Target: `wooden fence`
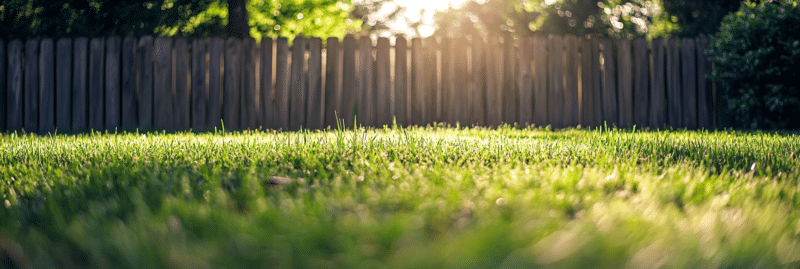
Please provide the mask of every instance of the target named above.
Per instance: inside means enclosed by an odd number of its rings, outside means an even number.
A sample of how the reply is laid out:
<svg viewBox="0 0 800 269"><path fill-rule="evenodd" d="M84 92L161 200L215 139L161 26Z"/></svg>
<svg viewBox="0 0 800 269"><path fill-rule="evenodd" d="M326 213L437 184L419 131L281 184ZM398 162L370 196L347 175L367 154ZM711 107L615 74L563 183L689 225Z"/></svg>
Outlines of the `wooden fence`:
<svg viewBox="0 0 800 269"><path fill-rule="evenodd" d="M393 46L389 39L347 36L341 41L335 38L322 39L295 37L290 48L288 39L241 39L165 37L120 37L0 41L0 64L0 92L0 130L44 133L95 130L212 130L223 122L226 129L286 129L336 127L337 117L352 128L355 115L359 126L384 126L396 119L398 125L423 125L434 122L458 123L462 126L497 126L503 123L554 127L615 125L624 128L637 127L716 128L718 119L711 83L704 78L711 66L702 53L709 43L707 37L685 38L619 40L550 35L521 38L495 37L486 40L463 38L396 39Z"/></svg>

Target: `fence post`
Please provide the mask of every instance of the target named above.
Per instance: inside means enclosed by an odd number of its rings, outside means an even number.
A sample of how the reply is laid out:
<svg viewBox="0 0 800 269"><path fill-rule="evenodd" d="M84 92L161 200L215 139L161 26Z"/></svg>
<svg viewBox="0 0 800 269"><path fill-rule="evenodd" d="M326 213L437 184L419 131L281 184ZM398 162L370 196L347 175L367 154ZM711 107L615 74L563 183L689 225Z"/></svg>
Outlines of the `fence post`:
<svg viewBox="0 0 800 269"><path fill-rule="evenodd" d="M154 45L152 36L144 36L139 39L137 46L138 66L137 79L138 83L136 88L138 112L138 125L140 129L147 130L153 129L153 123L154 119L153 114L154 102L153 98L154 92L154 51L153 47Z"/></svg>
<svg viewBox="0 0 800 269"><path fill-rule="evenodd" d="M633 95L634 101L633 105L634 113L634 117L633 121L637 128L642 128L648 126L648 117L649 101L648 86L649 82L648 67L647 41L644 37L636 38L633 44L634 60L634 90Z"/></svg>
<svg viewBox="0 0 800 269"><path fill-rule="evenodd" d="M154 108L153 112L154 116L154 127L159 130L173 130L173 99L172 76L172 45L173 41L171 37L158 37L155 39L154 52L155 65L154 72Z"/></svg>
<svg viewBox="0 0 800 269"><path fill-rule="evenodd" d="M346 127L354 128L354 121L356 100L358 92L358 86L356 78L356 54L357 44L355 38L351 35L346 35L343 41L343 65L342 69L343 74L342 89L342 97L338 114L340 118L343 118ZM361 118L357 119L360 123Z"/></svg>
<svg viewBox="0 0 800 269"><path fill-rule="evenodd" d="M512 36L507 32L503 37L504 44L503 45L504 50L503 57L503 86L502 91L503 117L503 121L510 125L515 125L517 122L519 99L518 101L519 92L517 86L517 80L515 77L516 61L515 63L516 55L513 43L514 41Z"/></svg>
<svg viewBox="0 0 800 269"><path fill-rule="evenodd" d="M562 37L555 35L548 35L548 49L549 61L548 65L549 77L549 90L548 94L549 100L548 104L549 108L548 114L549 116L549 123L555 128L564 128L564 95L562 65L563 49Z"/></svg>
<svg viewBox="0 0 800 269"><path fill-rule="evenodd" d="M603 71L604 75L603 86L603 120L610 126L616 126L619 119L617 98L616 75L617 69L615 63L613 44L612 40L608 38L603 38L601 42L603 47L602 49L603 57Z"/></svg>
<svg viewBox="0 0 800 269"><path fill-rule="evenodd" d="M258 59L256 43L254 38L244 38L241 42L242 71L240 101L240 120L241 128L255 130L258 126L259 119L258 115L259 107L259 96L257 90L257 81L256 77L258 73L256 67L256 63Z"/></svg>
<svg viewBox="0 0 800 269"><path fill-rule="evenodd" d="M186 37L177 37L175 40L175 45L173 50L174 56L174 69L175 83L173 115L174 116L173 125L174 130L184 131L190 129L190 121L189 106L191 101L190 98L191 97L189 83L190 79L189 72L189 63L188 42Z"/></svg>
<svg viewBox="0 0 800 269"><path fill-rule="evenodd" d="M192 42L192 57L191 64L192 68L191 75L191 91L192 111L191 115L192 121L192 129L195 131L204 131L209 128L205 125L208 121L207 116L207 107L208 94L206 80L207 63L206 62L206 51L207 41L203 38L195 38Z"/></svg>
<svg viewBox="0 0 800 269"><path fill-rule="evenodd" d="M241 88L241 67L242 63L241 50L241 40L231 37L226 39L225 47L224 84L222 99L222 117L225 129L232 130L236 130L240 129L240 110L242 105L240 96Z"/></svg>
<svg viewBox="0 0 800 269"><path fill-rule="evenodd" d="M422 75L424 82L423 97L426 102L423 112L424 118L423 125L441 121L439 110L444 106L439 97L440 93L438 88L437 53L440 47L435 36L430 36L430 37L423 39L423 71Z"/></svg>
<svg viewBox="0 0 800 269"><path fill-rule="evenodd" d="M92 38L90 42L89 69L89 116L88 127L96 131L103 129L104 111L105 107L104 102L104 64L105 40L101 37Z"/></svg>
<svg viewBox="0 0 800 269"><path fill-rule="evenodd" d="M308 81L308 109L306 122L307 128L314 129L320 129L324 128L324 102L322 90L322 69L321 38L310 38L309 43Z"/></svg>
<svg viewBox="0 0 800 269"><path fill-rule="evenodd" d="M650 71L651 69L650 94L650 128L664 128L666 121L666 116L665 69L665 57L664 40L661 38L652 39L651 50L652 59Z"/></svg>
<svg viewBox="0 0 800 269"><path fill-rule="evenodd" d="M369 36L361 36L359 40L357 66L359 87L358 85L357 104L358 113L357 111L358 120L362 125L371 127L375 125L375 100L373 82L373 73L372 42Z"/></svg>
<svg viewBox="0 0 800 269"><path fill-rule="evenodd" d="M426 118L424 113L426 100L424 100L424 58L422 46L422 40L419 38L412 38L412 70L411 74L412 74L413 87L411 93L411 109L410 118L413 125L423 126Z"/></svg>
<svg viewBox="0 0 800 269"><path fill-rule="evenodd" d="M23 128L23 116L24 110L23 89L23 43L19 40L14 40L9 43L8 64L7 100L6 101L8 117L7 127L8 131L21 131Z"/></svg>
<svg viewBox="0 0 800 269"><path fill-rule="evenodd" d="M538 126L545 126L549 124L548 109L549 102L548 95L548 80L547 41L547 37L541 34L536 34L533 38L533 49L534 69L533 74L535 77L534 81L533 98L534 102L533 111L534 120L533 123Z"/></svg>
<svg viewBox="0 0 800 269"><path fill-rule="evenodd" d="M624 128L630 128L633 124L633 96L632 73L631 41L626 38L621 38L616 40L617 61L618 67L616 71L617 72L618 88L618 126Z"/></svg>
<svg viewBox="0 0 800 269"><path fill-rule="evenodd" d="M55 78L54 69L55 65L54 50L55 48L53 40L49 38L46 38L41 41L39 59L39 87L38 91L39 97L39 117L40 115L38 130L39 128L39 133L51 133L55 131Z"/></svg>
<svg viewBox="0 0 800 269"><path fill-rule="evenodd" d="M121 126L123 129L132 130L137 126L137 116L136 83L136 38L128 36L123 40L122 49L122 56L121 99Z"/></svg>
<svg viewBox="0 0 800 269"><path fill-rule="evenodd" d="M105 129L114 130L120 127L120 87L121 61L120 57L121 47L121 38L117 36L112 36L107 39L106 45L105 66L105 89L104 93L105 119Z"/></svg>
<svg viewBox="0 0 800 269"><path fill-rule="evenodd" d="M533 118L534 100L532 68L531 64L532 56L532 39L527 37L520 37L519 42L519 63L517 78L517 86L519 91L517 97L519 104L519 113L518 118L520 126L527 126L534 123Z"/></svg>
<svg viewBox="0 0 800 269"><path fill-rule="evenodd" d="M72 131L80 131L88 129L87 115L88 109L87 103L88 71L88 50L89 40L84 37L79 37L74 40L73 49L73 63L72 96L73 100L72 107Z"/></svg>
<svg viewBox="0 0 800 269"><path fill-rule="evenodd" d="M485 95L487 70L486 69L486 57L485 44L480 35L474 35L472 38L472 78L473 80L471 92L472 102L470 105L472 109L471 116L471 125L485 126Z"/></svg>
<svg viewBox="0 0 800 269"><path fill-rule="evenodd" d="M565 114L564 123L566 127L574 127L578 125L580 120L580 105L578 86L578 68L580 64L578 56L578 43L577 38L573 35L566 35L564 39L565 59L565 97Z"/></svg>
<svg viewBox="0 0 800 269"><path fill-rule="evenodd" d="M497 36L489 35L487 40L486 61L487 84L486 99L486 123L492 127L496 127L502 124L502 115L503 111L502 96L503 75L502 74L502 49L499 45L498 38Z"/></svg>
<svg viewBox="0 0 800 269"><path fill-rule="evenodd" d="M305 53L305 39L302 35L295 37L292 47L291 76L291 84L290 121L289 130L297 130L305 126L305 115L307 103L304 71L305 61L304 55Z"/></svg>
<svg viewBox="0 0 800 269"><path fill-rule="evenodd" d="M704 54L705 50L709 47L709 40L707 36L701 35L697 40L697 48L696 52L697 64L698 85L697 92L698 92L697 99L698 108L697 112L698 120L698 127L700 128L709 129L713 127L711 122L713 122L709 107L712 107L709 96L709 81L706 76L708 71L710 71L710 63L706 58Z"/></svg>
<svg viewBox="0 0 800 269"><path fill-rule="evenodd" d="M682 38L681 52L682 88L681 98L683 103L683 126L689 129L697 129L697 98L698 94L697 87L697 77L696 62L695 58L696 54L695 41L691 38Z"/></svg>
<svg viewBox="0 0 800 269"><path fill-rule="evenodd" d="M261 69L261 80L259 92L259 95L261 99L261 125L266 129L276 129L275 118L276 112L276 104L273 97L273 39L269 37L263 36L260 45Z"/></svg>
<svg viewBox="0 0 800 269"><path fill-rule="evenodd" d="M389 38L382 37L377 40L376 65L376 88L377 92L376 96L377 112L377 127L391 125L391 86L390 63L390 49Z"/></svg>
<svg viewBox="0 0 800 269"><path fill-rule="evenodd" d="M221 115L222 110L221 106L222 104L221 95L223 72L222 67L222 63L224 55L224 42L222 38L218 37L212 37L209 41L208 92L207 121L207 125L209 129L214 128L220 128L222 116Z"/></svg>
<svg viewBox="0 0 800 269"><path fill-rule="evenodd" d="M680 63L680 51L679 44L680 40L676 37L672 36L667 39L666 46L666 76L667 108L668 114L667 121L669 126L676 128L686 127L682 122L683 118L683 107L681 97Z"/></svg>
<svg viewBox="0 0 800 269"><path fill-rule="evenodd" d="M39 60L39 40L27 40L25 47L25 53L24 92L25 90L24 97L25 101L24 110L24 130L29 133L34 133L38 132L38 110L39 102L38 98L39 82L38 76L39 72L38 68Z"/></svg>
<svg viewBox="0 0 800 269"><path fill-rule="evenodd" d="M343 116L341 109L342 95L341 81L338 75L341 68L339 55L341 50L338 38L331 37L326 40L326 65L325 88L324 92L325 96L324 100L325 102L325 125L333 128L337 128L337 120Z"/></svg>
<svg viewBox="0 0 800 269"><path fill-rule="evenodd" d="M277 127L282 130L289 130L289 115L290 87L291 73L289 69L289 57L288 39L279 36L276 43L277 48L276 55L276 87L275 92L277 108L276 118Z"/></svg>
<svg viewBox="0 0 800 269"><path fill-rule="evenodd" d="M451 39L451 52L453 55L453 83L454 87L450 92L449 101L450 99L450 105L448 109L448 113L454 122L458 122L460 126L469 126L471 97L467 84L468 80L467 59L467 54L468 44L465 37ZM433 70L425 72L434 73L436 66L432 65ZM432 86L434 90L436 85L434 80ZM435 55L432 55L431 59L436 59Z"/></svg>
<svg viewBox="0 0 800 269"><path fill-rule="evenodd" d="M407 81L408 77L407 54L407 40L402 36L397 36L395 43L395 69L394 106L395 108L394 113L396 123L401 126L408 126L410 123L408 119L408 86Z"/></svg>
<svg viewBox="0 0 800 269"><path fill-rule="evenodd" d="M592 83L594 74L592 67L593 58L597 56L592 54L592 44L593 38L587 37L579 37L581 60L581 97L583 102L581 104L581 117L579 123L585 127L597 126L593 119L594 119L594 100L596 93L599 89L594 88Z"/></svg>

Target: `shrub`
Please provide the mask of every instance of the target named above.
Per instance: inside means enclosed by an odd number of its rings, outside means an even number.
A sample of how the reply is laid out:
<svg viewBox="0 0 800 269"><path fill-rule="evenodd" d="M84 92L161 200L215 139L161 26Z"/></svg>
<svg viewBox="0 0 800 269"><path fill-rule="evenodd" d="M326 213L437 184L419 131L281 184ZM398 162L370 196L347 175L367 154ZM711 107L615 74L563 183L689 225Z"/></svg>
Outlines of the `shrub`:
<svg viewBox="0 0 800 269"><path fill-rule="evenodd" d="M720 31L711 44L708 55L715 64L715 70L710 74L711 78L717 81L723 100L727 99L727 108L732 115L735 127L742 128L788 128L792 129L800 127L800 55L800 9L797 0L770 1L766 0L760 3L745 2L739 10L726 16L721 24Z"/></svg>

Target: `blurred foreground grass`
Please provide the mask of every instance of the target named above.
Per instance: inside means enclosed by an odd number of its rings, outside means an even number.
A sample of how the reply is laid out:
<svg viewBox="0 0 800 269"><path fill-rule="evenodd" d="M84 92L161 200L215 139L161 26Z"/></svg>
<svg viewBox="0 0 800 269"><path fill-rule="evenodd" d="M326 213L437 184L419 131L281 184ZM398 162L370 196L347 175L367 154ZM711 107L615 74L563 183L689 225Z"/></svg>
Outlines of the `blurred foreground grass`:
<svg viewBox="0 0 800 269"><path fill-rule="evenodd" d="M635 132L612 129L549 131L545 130L428 128L311 132L242 132L222 134L99 134L42 136L7 134L0 137L0 262L12 267L156 268L160 267L227 268L526 268L545 267L568 268L649 268L660 267L707 268L800 267L800 196L798 192L800 136L794 134L688 131ZM293 182L281 187L266 183L272 175L291 177Z"/></svg>

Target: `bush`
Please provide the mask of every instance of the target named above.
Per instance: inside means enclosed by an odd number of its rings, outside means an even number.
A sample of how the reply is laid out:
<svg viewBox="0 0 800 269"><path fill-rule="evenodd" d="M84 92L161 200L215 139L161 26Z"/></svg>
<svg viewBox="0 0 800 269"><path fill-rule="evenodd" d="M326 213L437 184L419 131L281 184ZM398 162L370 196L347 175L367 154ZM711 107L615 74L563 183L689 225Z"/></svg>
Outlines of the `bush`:
<svg viewBox="0 0 800 269"><path fill-rule="evenodd" d="M711 44L708 55L715 64L715 69L709 77L717 81L723 100L727 99L727 108L732 115L735 127L742 128L792 129L800 127L800 24L800 9L797 0L765 1L759 3L749 2L743 3L739 11L726 16L721 24L720 31Z"/></svg>

